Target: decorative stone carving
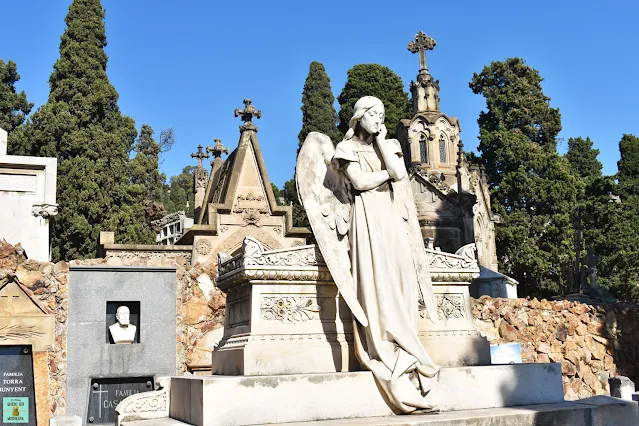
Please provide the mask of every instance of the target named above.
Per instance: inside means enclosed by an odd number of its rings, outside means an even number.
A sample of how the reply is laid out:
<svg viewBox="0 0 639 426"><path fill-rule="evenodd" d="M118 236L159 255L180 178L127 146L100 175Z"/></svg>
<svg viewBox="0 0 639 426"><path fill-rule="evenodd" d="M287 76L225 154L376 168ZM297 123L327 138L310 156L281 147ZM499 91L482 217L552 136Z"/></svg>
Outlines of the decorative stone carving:
<svg viewBox="0 0 639 426"><path fill-rule="evenodd" d="M261 301L261 317L265 320L274 320L293 323L302 322L319 318L320 307L318 306L316 298L304 295L288 296L279 295L277 296L262 296Z"/></svg>
<svg viewBox="0 0 639 426"><path fill-rule="evenodd" d="M116 313L117 322L109 327L110 334L115 344L130 344L134 342L136 334L136 326L130 323L129 319L130 315L130 309L126 306L118 306Z"/></svg>
<svg viewBox="0 0 639 426"><path fill-rule="evenodd" d="M41 217L45 219L48 219L58 214L58 204L39 204L32 206L32 214L37 217Z"/></svg>
<svg viewBox="0 0 639 426"><path fill-rule="evenodd" d="M453 255L435 250L427 250L427 255L429 262L429 266L433 269L453 269L457 268L466 269L477 269L478 265L476 257L476 245L473 243L462 247Z"/></svg>
<svg viewBox="0 0 639 426"><path fill-rule="evenodd" d="M211 251L212 250L212 246L211 242L205 239L200 239L196 242L195 247L195 249L198 254L204 256L208 255Z"/></svg>
<svg viewBox="0 0 639 426"><path fill-rule="evenodd" d="M158 389L154 391L143 392L131 395L121 401L116 407L117 419L116 424L119 425L124 421L133 420L147 420L168 417L169 413L170 381L170 377L162 377L157 380Z"/></svg>

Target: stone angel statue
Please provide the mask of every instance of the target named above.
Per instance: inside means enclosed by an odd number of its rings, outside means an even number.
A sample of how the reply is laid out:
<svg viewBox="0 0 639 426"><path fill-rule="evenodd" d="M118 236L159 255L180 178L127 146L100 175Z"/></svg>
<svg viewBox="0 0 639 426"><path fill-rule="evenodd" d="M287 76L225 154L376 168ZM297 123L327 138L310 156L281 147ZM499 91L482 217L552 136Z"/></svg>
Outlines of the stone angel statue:
<svg viewBox="0 0 639 426"><path fill-rule="evenodd" d="M309 133L299 152L296 171L296 181L299 195L307 214L320 250L338 288L354 317L354 337L355 353L361 365L372 371L392 406L400 413L432 411L437 409L433 402L428 400L427 394L435 383L439 370L428 355L418 337L418 298L422 299L432 320L438 318L416 209L399 141L386 138L387 131L384 125L385 110L382 101L367 95L357 101L345 138L335 147L328 136L317 132Z"/></svg>

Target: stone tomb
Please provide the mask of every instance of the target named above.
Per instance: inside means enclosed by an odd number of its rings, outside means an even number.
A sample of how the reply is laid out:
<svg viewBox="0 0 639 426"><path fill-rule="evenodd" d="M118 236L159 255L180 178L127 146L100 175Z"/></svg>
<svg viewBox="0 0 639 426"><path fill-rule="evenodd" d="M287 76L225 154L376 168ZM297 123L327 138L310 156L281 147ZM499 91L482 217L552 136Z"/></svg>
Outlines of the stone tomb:
<svg viewBox="0 0 639 426"><path fill-rule="evenodd" d="M0 401L2 413L2 424L23 424L37 426L33 360L31 345L7 345L0 347Z"/></svg>
<svg viewBox="0 0 639 426"><path fill-rule="evenodd" d="M14 245L20 243L24 249L28 258L43 261L50 261L49 220L57 213L56 192L57 159L48 157L34 157L6 155L6 147L7 133L0 128L0 238L4 239Z"/></svg>
<svg viewBox="0 0 639 426"><path fill-rule="evenodd" d="M79 415L89 424L113 424L116 404L129 394L153 389L154 374L175 374L177 370L176 350L177 340L176 288L175 267L125 267L71 265L69 275L69 299L67 365L67 413ZM117 308L122 306L128 307L128 327L136 325L135 336L130 343L117 344L109 338L109 326L119 323L114 318ZM120 317L120 323L127 323Z"/></svg>
<svg viewBox="0 0 639 426"><path fill-rule="evenodd" d="M320 373L354 371L359 365L353 353L352 343L353 333L351 313L341 297L320 254L314 245L301 246L269 251L256 239L247 236L240 254L221 264L218 269L217 286L227 293L227 306L223 339L212 353L213 374L234 375L254 375ZM473 321L468 288L471 280L479 275L474 245L470 244L461 248L455 255L437 250L426 250L437 304L439 322L435 324L427 318L425 308L420 310L419 337L434 361L442 366L486 365L490 363L489 343L476 331Z"/></svg>

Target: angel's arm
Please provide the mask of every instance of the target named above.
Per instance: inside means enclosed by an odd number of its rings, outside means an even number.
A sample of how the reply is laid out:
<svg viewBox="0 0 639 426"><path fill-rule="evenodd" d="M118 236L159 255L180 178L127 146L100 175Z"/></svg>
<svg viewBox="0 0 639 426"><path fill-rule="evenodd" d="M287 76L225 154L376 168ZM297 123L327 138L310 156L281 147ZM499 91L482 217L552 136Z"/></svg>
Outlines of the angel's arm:
<svg viewBox="0 0 639 426"><path fill-rule="evenodd" d="M350 162L346 165L345 170L346 174L355 189L362 191L373 189L379 186L391 178L388 170L383 170L375 172L363 172L358 162Z"/></svg>
<svg viewBox="0 0 639 426"><path fill-rule="evenodd" d="M406 176L407 172L403 160L398 154L394 140L389 140L385 139L386 133L386 129L384 125L376 138L376 142L379 148L390 177L395 181L400 181Z"/></svg>

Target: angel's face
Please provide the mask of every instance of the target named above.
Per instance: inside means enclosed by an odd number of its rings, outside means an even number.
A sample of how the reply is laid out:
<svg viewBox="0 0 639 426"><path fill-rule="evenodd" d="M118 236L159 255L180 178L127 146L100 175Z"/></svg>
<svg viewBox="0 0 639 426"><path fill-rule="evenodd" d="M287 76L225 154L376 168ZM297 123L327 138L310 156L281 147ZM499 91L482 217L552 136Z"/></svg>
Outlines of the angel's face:
<svg viewBox="0 0 639 426"><path fill-rule="evenodd" d="M364 130L370 134L377 134L380 132L381 126L384 123L385 113L384 109L382 105L376 105L366 111L360 121L360 124Z"/></svg>

